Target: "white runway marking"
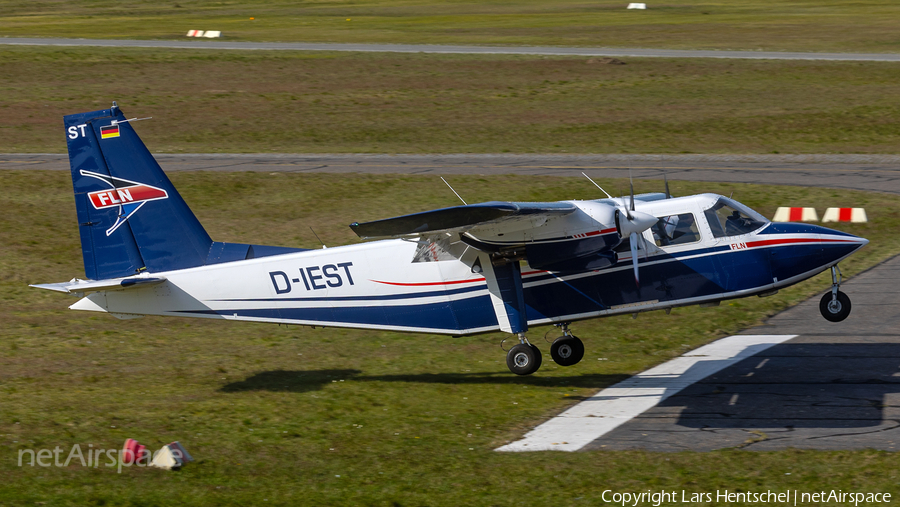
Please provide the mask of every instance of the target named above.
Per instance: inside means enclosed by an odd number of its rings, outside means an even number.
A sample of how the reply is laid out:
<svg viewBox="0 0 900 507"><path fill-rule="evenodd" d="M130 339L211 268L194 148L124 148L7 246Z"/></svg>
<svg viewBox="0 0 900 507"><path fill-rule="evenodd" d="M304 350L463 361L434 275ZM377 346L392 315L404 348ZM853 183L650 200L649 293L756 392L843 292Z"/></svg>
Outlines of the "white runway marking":
<svg viewBox="0 0 900 507"><path fill-rule="evenodd" d="M590 398L572 407L529 432L520 440L501 447L495 450L512 452L554 450L561 451L576 451L598 438L635 417L676 393L702 379L770 347L792 339L799 335L736 335L721 339L637 375L601 391Z"/></svg>

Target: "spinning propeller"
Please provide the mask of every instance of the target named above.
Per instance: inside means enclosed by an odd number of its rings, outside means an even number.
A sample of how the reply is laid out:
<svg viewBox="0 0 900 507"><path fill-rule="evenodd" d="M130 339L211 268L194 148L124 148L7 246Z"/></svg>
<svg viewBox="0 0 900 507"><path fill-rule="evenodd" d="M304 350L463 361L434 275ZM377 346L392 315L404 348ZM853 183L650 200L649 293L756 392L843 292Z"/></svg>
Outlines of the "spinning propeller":
<svg viewBox="0 0 900 507"><path fill-rule="evenodd" d="M656 223L658 220L655 216L642 212L635 211L635 202L633 186L633 182L630 182L630 206L624 209L624 221L622 209L617 208L615 212L615 222L620 238L629 237L632 262L635 281L636 285L640 288L638 261L638 242L643 240L642 233Z"/></svg>

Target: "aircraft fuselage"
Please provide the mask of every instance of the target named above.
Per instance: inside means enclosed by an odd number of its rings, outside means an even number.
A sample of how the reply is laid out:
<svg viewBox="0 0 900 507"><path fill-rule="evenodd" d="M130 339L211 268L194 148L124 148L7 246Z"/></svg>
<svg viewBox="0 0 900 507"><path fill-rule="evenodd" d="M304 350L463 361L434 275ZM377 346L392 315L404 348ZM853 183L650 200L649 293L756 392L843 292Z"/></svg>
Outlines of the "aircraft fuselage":
<svg viewBox="0 0 900 507"><path fill-rule="evenodd" d="M322 326L331 326L461 335L501 329L485 277L472 266L491 263L488 255L459 241L444 246L397 239L286 254L159 273L167 282L150 287L93 293L71 307L75 309L107 311L121 317L151 314ZM629 250L620 253L616 264L605 269L563 273L532 269L523 261L521 271L528 326L547 324L720 301L727 299L774 292L828 269L868 242L863 239L819 226L789 223L769 223L750 233L716 238L697 199L683 198L643 203L640 209L658 216L676 216L691 213L698 226L695 242L656 246L660 241L653 230L645 230L639 256L640 285L633 278Z"/></svg>

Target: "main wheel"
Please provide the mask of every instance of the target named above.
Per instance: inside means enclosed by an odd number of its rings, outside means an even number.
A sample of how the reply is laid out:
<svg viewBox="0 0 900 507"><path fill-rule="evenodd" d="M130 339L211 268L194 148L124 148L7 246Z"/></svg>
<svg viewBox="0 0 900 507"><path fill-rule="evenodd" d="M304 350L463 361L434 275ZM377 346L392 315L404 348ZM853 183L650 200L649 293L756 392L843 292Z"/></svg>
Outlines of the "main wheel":
<svg viewBox="0 0 900 507"><path fill-rule="evenodd" d="M832 322L840 322L847 318L851 310L851 303L849 297L841 291L837 291L837 300L833 301L831 292L826 293L822 298L819 306L822 316L826 319Z"/></svg>
<svg viewBox="0 0 900 507"><path fill-rule="evenodd" d="M539 349L533 344L529 344L529 345L533 350L535 354L536 358L536 363L534 367L534 371L536 371L541 367L542 363L542 355Z"/></svg>
<svg viewBox="0 0 900 507"><path fill-rule="evenodd" d="M511 372L518 375L529 375L537 371L541 365L542 359L540 352L534 345L518 344L510 349L507 354L507 365Z"/></svg>
<svg viewBox="0 0 900 507"><path fill-rule="evenodd" d="M584 347L582 341L578 338L574 336L561 336L552 343L550 351L554 361L561 366L570 366L578 363L583 358L584 352Z"/></svg>

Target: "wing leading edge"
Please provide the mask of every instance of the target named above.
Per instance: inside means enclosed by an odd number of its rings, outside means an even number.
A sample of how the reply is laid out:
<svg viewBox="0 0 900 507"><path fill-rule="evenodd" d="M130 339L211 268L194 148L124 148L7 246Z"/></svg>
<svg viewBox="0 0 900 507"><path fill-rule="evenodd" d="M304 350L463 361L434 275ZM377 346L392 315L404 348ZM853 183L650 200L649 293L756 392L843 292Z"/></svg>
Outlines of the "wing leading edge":
<svg viewBox="0 0 900 507"><path fill-rule="evenodd" d="M534 218L570 215L578 209L574 204L563 202L513 202L494 201L490 202L444 208L363 223L355 222L349 226L362 239L406 237L445 232L462 232L478 225L493 224L525 217Z"/></svg>

